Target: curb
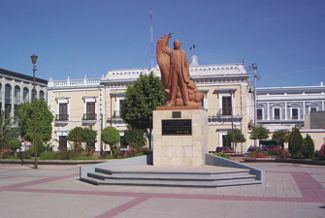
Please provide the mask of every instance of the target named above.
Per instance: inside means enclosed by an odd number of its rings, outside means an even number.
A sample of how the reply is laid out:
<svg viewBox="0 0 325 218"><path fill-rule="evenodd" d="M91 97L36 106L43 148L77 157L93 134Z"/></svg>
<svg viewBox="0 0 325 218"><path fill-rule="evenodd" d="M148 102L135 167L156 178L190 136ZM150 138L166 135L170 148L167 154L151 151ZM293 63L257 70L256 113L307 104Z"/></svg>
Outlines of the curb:
<svg viewBox="0 0 325 218"><path fill-rule="evenodd" d="M288 163L304 164L311 165L325 165L325 161L321 160L322 161L318 161L307 159L292 159L284 158L286 159L268 158L243 158L243 161L248 162L271 162Z"/></svg>
<svg viewBox="0 0 325 218"><path fill-rule="evenodd" d="M43 165L70 165L87 164L95 164L102 163L108 161L113 160L115 159L103 159L101 160L37 160L38 164ZM1 159L0 162L0 164L34 164L35 161L31 159L22 160L12 159Z"/></svg>

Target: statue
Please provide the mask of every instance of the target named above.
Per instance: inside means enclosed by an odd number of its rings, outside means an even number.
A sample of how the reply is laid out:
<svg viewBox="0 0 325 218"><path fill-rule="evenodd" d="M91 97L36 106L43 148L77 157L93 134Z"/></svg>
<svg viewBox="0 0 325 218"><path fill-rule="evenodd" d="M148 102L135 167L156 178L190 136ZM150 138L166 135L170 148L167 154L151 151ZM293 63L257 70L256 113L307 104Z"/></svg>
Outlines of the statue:
<svg viewBox="0 0 325 218"><path fill-rule="evenodd" d="M160 37L157 42L156 51L157 62L160 69L161 75L161 79L165 93L168 98L167 106L194 106L201 109L201 101L204 96L204 94L199 91L190 76L189 70L189 66L186 53L181 47L181 41L176 39L173 44L174 48L173 49L169 48L168 44L171 37L171 33L169 33Z"/></svg>

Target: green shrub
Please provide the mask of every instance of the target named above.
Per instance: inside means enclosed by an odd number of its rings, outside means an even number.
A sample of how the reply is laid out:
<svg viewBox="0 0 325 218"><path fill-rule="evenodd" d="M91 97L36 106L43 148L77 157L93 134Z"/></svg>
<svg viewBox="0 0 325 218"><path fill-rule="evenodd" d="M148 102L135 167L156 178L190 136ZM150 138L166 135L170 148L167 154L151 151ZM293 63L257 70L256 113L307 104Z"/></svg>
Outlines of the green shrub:
<svg viewBox="0 0 325 218"><path fill-rule="evenodd" d="M72 160L80 154L81 153L74 150L61 150L63 151L59 151L57 154L57 159L62 160Z"/></svg>
<svg viewBox="0 0 325 218"><path fill-rule="evenodd" d="M21 147L21 143L20 140L19 140L17 138L9 140L8 144L9 144L10 149L14 152Z"/></svg>
<svg viewBox="0 0 325 218"><path fill-rule="evenodd" d="M303 141L303 155L308 158L311 158L313 155L314 150L315 146L313 141L311 137L307 134Z"/></svg>
<svg viewBox="0 0 325 218"><path fill-rule="evenodd" d="M57 159L57 153L52 151L47 151L43 152L40 156L40 159L43 160L53 160Z"/></svg>
<svg viewBox="0 0 325 218"><path fill-rule="evenodd" d="M215 155L222 157L223 158L229 159L229 155L223 152L220 152Z"/></svg>
<svg viewBox="0 0 325 218"><path fill-rule="evenodd" d="M289 145L289 151L293 157L295 154L299 152L303 155L303 138L301 134L299 129L297 128L293 128L289 136L289 141L288 139Z"/></svg>
<svg viewBox="0 0 325 218"><path fill-rule="evenodd" d="M305 157L301 151L298 151L292 155L291 158L296 159L304 159Z"/></svg>

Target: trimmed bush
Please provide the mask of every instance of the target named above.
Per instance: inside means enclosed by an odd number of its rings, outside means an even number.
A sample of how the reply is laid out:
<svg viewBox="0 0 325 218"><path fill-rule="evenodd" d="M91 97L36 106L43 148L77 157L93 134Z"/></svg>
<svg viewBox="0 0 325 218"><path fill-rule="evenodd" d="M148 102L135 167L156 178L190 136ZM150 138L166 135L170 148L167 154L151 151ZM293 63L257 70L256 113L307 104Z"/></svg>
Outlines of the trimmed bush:
<svg viewBox="0 0 325 218"><path fill-rule="evenodd" d="M313 155L314 150L315 146L313 141L311 137L307 134L303 141L303 155L308 158L311 158Z"/></svg>
<svg viewBox="0 0 325 218"><path fill-rule="evenodd" d="M302 152L303 152L303 138L301 134L299 129L297 128L293 128L289 136L289 141L288 139L289 145L289 152L290 152L292 156L304 156ZM299 154L297 153L300 152ZM295 155L296 154L298 155Z"/></svg>

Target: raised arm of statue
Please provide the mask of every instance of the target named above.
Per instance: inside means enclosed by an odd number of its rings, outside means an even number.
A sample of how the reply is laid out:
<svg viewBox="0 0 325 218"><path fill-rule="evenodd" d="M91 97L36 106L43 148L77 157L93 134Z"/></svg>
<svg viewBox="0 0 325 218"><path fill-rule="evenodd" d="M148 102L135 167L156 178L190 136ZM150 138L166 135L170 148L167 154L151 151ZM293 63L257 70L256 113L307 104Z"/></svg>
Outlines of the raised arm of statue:
<svg viewBox="0 0 325 218"><path fill-rule="evenodd" d="M166 91L169 89L170 85L170 56L172 52L172 49L168 47L169 40L171 36L171 32L160 37L157 42L156 49L156 53L157 63L159 66L161 73L161 79L163 86Z"/></svg>

